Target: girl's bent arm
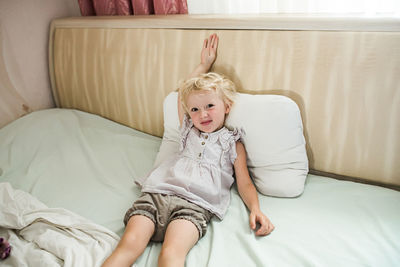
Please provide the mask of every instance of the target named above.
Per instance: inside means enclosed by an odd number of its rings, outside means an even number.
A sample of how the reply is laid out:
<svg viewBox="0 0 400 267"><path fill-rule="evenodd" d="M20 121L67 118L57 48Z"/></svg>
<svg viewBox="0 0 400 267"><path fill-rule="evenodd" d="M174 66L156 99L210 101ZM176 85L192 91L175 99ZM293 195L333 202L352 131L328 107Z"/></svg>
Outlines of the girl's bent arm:
<svg viewBox="0 0 400 267"><path fill-rule="evenodd" d="M256 231L256 235L262 236L264 235L268 235L274 228L273 224L270 221L261 211L259 205L258 194L254 185L250 177L247 166L246 157L246 153L244 145L240 142L236 142L236 147L237 157L234 164L237 185L239 193L242 199L250 211L250 225L251 229L256 230L257 223L260 223L260 228Z"/></svg>

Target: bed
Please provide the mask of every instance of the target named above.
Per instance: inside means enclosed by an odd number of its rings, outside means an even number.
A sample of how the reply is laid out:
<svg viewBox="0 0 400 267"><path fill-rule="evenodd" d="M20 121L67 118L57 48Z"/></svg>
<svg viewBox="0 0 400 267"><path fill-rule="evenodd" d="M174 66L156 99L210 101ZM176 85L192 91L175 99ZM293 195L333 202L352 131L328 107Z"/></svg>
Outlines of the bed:
<svg viewBox="0 0 400 267"><path fill-rule="evenodd" d="M134 181L150 172L158 155L164 134L163 102L198 59L193 43L199 43L211 32L217 32L221 39L218 58L213 70L229 75L239 86L239 91L253 95L283 95L296 103L301 113L310 171L306 178L302 194L295 197L279 197L259 194L261 208L277 227L268 237L256 237L248 225L248 213L234 185L231 191L231 204L224 220L212 219L207 233L189 253L185 266L397 266L400 261L400 202L399 135L398 110L400 106L398 91L400 33L395 30L347 29L343 31L321 29L302 31L281 23L277 17L259 16L236 20L231 17L172 16L152 18L67 18L53 21L50 36L50 70L54 97L58 108L33 112L0 129L0 236L8 239L12 247L10 256L0 263L5 266L97 266L110 254L123 232L123 214L141 193ZM156 266L161 243L151 243L137 262L137 266ZM312 76L303 70L312 67ZM255 46L261 46L259 53L254 52ZM255 72L260 69L264 70L261 76ZM338 58L352 58L340 62Z"/></svg>

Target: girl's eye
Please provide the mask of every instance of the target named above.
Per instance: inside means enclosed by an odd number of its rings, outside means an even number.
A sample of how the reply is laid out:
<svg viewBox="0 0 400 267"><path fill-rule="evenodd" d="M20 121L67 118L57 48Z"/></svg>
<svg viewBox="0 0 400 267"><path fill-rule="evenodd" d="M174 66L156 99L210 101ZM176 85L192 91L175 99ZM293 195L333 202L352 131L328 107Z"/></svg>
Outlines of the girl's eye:
<svg viewBox="0 0 400 267"><path fill-rule="evenodd" d="M209 104L208 103L207 108L210 108L214 107L214 104Z"/></svg>
<svg viewBox="0 0 400 267"><path fill-rule="evenodd" d="M198 108L191 108L191 112L195 112L198 111Z"/></svg>

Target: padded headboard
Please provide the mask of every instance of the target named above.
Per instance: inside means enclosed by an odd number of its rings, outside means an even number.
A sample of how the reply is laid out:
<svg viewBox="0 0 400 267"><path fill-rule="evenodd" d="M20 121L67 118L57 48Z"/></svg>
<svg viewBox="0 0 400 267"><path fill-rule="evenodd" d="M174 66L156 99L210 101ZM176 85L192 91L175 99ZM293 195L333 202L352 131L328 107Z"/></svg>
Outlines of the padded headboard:
<svg viewBox="0 0 400 267"><path fill-rule="evenodd" d="M199 62L199 54L204 38L215 31L220 37L218 55L213 70L229 76L237 85L240 92L255 94L279 94L288 96L296 102L301 110L311 170L395 186L400 184L400 24L398 19L365 20L337 19L325 20L320 18L284 17L263 15L233 17L176 15L178 16L68 18L55 20L51 24L50 45L50 71L54 97L58 107L73 108L93 113L156 136L163 136L162 102L165 96L177 88L179 82L183 80Z"/></svg>

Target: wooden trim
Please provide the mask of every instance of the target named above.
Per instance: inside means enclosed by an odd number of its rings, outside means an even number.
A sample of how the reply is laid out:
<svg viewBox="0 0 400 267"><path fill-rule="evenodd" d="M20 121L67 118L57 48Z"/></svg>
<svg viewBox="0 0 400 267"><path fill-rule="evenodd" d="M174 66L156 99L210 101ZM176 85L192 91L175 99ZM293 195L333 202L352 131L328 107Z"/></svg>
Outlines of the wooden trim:
<svg viewBox="0 0 400 267"><path fill-rule="evenodd" d="M324 14L258 14L254 15L160 15L138 16L106 16L84 17L74 17L54 20L54 27L59 28L162 28L185 29L233 29L256 30L292 30L315 31L377 31L396 32L400 31L400 17L389 17L385 16L377 17L357 16L355 15L343 16Z"/></svg>

